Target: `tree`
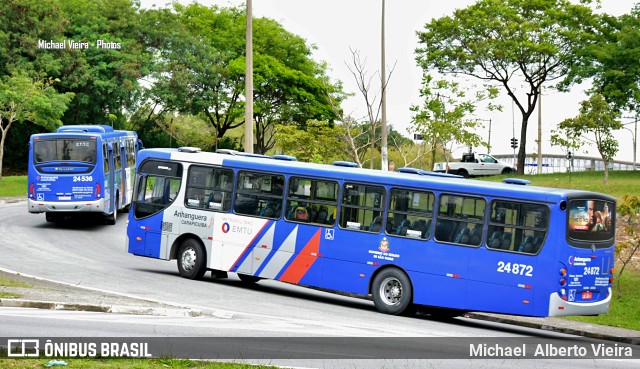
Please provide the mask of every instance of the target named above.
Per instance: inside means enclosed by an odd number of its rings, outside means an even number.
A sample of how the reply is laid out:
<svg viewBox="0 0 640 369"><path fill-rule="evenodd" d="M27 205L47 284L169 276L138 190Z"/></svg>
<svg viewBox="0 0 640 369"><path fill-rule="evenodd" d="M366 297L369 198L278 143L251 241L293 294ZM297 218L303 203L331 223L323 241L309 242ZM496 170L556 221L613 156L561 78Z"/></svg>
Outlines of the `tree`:
<svg viewBox="0 0 640 369"><path fill-rule="evenodd" d="M640 248L640 197L636 196L632 196L624 195L623 203L619 205L617 211L619 217L626 217L627 223L622 230L629 237L618 244L616 248L616 254L622 265L619 269L617 280L617 294L618 298L622 298L621 284L620 279L626 267L634 257L636 253Z"/></svg>
<svg viewBox="0 0 640 369"><path fill-rule="evenodd" d="M336 138L344 128L338 125L334 125L321 121L312 120L307 122L305 129L291 125L278 125L276 134L275 135L278 145L286 154L294 156L301 161L320 163L327 163L341 158L338 153L340 153L342 144Z"/></svg>
<svg viewBox="0 0 640 369"><path fill-rule="evenodd" d="M62 123L60 119L73 95L72 93L59 94L52 86L54 81L50 79L33 79L25 74L15 73L9 77L3 77L0 83L0 129L1 133L0 142L0 180L2 176L2 165L4 153L5 138L15 122L19 123L27 120L51 130Z"/></svg>
<svg viewBox="0 0 640 369"><path fill-rule="evenodd" d="M565 78L573 64L577 62L576 50L593 36L587 31L598 21L589 7L572 3L568 0L543 0L533 1L511 0L481 0L467 8L455 10L454 15L435 19L425 25L425 31L418 33L422 46L416 50L418 62L427 74L433 67L443 74L462 74L497 84L505 90L522 114L522 124L518 157L518 174L524 174L526 135L529 118L534 111L543 84ZM525 94L518 96L515 89L521 83L525 84Z"/></svg>
<svg viewBox="0 0 640 369"><path fill-rule="evenodd" d="M611 105L607 103L602 95L598 94L593 94L590 99L582 102L578 117L567 119L559 123L557 130L552 131L551 144L574 149L578 149L588 142L594 143L604 163L604 184L608 183L608 171L609 163L617 153L618 149L618 141L612 136L612 131L620 129L624 126L617 120L621 115ZM589 137L593 134L593 138Z"/></svg>
<svg viewBox="0 0 640 369"><path fill-rule="evenodd" d="M640 54L640 4L636 4L631 13L616 17L604 14L601 23L594 31L596 35L595 41L587 45L579 51L582 62L574 65L570 73L574 81L581 82L587 78L592 78L593 84L591 91L600 94L618 110L640 111L640 105Z"/></svg>
<svg viewBox="0 0 640 369"><path fill-rule="evenodd" d="M61 80L56 86L60 92L74 92L75 96L62 120L68 124L114 124L122 128L126 119L124 112L133 110L139 99L142 91L140 81L149 75L152 56L148 50L145 34L149 31L143 27L138 1L132 0L65 0L60 3L63 18L64 30L55 36L53 40L82 42L88 44L87 48L67 48L63 50L46 50L46 54L57 60L58 67L54 70L48 70L47 74Z"/></svg>
<svg viewBox="0 0 640 369"><path fill-rule="evenodd" d="M153 86L150 92L151 101L160 103L167 111L177 111L185 114L202 115L214 129L219 140L229 131L244 124L244 85L245 61L244 54L246 21L244 10L235 8L206 7L196 3L186 6L174 4L173 11L159 10L145 14L159 30L155 36L159 58L153 76ZM329 84L325 72L327 66L314 62L311 58L311 51L303 39L288 32L273 20L258 18L254 20L254 89L255 93L256 145L254 152L263 153L273 147L272 135L274 124L292 124L304 126L308 119L335 119L327 99L338 99L340 86ZM329 97L325 95L324 87L327 83L331 87Z"/></svg>
<svg viewBox="0 0 640 369"><path fill-rule="evenodd" d="M449 154L452 150L455 143L469 147L478 146L484 143L479 135L473 132L479 124L471 115L475 112L476 104L487 98L494 98L498 91L494 88L489 88L488 93L478 93L472 98L467 97L465 90L456 82L444 80L434 80L432 76L426 74L423 78L423 87L421 91L421 96L424 100L423 106L412 106L411 110L415 113L412 123L412 132L420 134L425 142L429 143L432 156L431 165L435 164L436 151L438 147L443 149L448 164Z"/></svg>
<svg viewBox="0 0 640 369"><path fill-rule="evenodd" d="M372 88L371 82L375 75L369 75L366 69L366 60L362 60L358 50L351 50L352 56L352 65L347 64L347 67L356 81L359 90L364 100L367 113L365 118L370 126L369 130L370 168L374 167L376 139L376 133L381 123L379 118L382 104L382 99L378 97L377 91ZM386 87L393 71L392 69L383 86L379 87L381 93Z"/></svg>
<svg viewBox="0 0 640 369"><path fill-rule="evenodd" d="M38 40L51 40L61 35L64 30L65 22L58 0L5 0L0 3L0 77L10 76L14 73L27 73L33 77L40 76L42 72L56 70L60 62L56 57L54 53L44 52L38 49Z"/></svg>

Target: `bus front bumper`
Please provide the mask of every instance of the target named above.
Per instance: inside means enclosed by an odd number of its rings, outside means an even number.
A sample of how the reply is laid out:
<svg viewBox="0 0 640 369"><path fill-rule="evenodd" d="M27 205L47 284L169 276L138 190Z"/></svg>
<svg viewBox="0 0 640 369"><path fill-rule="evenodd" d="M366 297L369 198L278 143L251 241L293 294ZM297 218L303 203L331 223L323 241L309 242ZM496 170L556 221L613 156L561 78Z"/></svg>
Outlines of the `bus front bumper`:
<svg viewBox="0 0 640 369"><path fill-rule="evenodd" d="M549 310L548 316L559 316L596 315L608 313L612 294L611 288L608 288L608 296L604 300L595 302L585 303L578 303L562 300L557 293L553 293L550 295Z"/></svg>
<svg viewBox="0 0 640 369"><path fill-rule="evenodd" d="M92 201L58 202L44 201L36 201L28 198L28 209L30 213L55 212L104 212L104 199Z"/></svg>

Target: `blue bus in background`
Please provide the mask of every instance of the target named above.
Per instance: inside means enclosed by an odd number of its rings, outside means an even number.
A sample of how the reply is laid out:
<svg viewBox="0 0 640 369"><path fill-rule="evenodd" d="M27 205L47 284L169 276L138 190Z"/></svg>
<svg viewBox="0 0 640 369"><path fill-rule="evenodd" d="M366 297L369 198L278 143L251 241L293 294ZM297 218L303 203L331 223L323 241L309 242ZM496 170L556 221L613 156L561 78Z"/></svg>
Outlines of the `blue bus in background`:
<svg viewBox="0 0 640 369"><path fill-rule="evenodd" d="M235 153L205 153L193 148L143 150L138 157L136 186L127 231L128 252L135 255L166 260L176 259L179 275L191 279L201 278L208 270L218 278L234 272L246 284L269 279L341 293L371 298L379 312L408 315L419 309L435 316L456 316L468 310L531 316L590 315L607 313L612 295L616 213L616 199L600 193L529 186L523 180L509 179L502 183L476 181L409 168L388 172L351 167L345 162L324 165Z"/></svg>
<svg viewBox="0 0 640 369"><path fill-rule="evenodd" d="M66 125L58 128L56 132L31 135L29 147L28 184L28 210L32 213L45 213L48 223L63 220L65 216L81 212L103 213L107 224L115 224L118 211L126 212L130 209L134 182L136 157L140 143L135 132L131 131L115 130L107 125Z"/></svg>

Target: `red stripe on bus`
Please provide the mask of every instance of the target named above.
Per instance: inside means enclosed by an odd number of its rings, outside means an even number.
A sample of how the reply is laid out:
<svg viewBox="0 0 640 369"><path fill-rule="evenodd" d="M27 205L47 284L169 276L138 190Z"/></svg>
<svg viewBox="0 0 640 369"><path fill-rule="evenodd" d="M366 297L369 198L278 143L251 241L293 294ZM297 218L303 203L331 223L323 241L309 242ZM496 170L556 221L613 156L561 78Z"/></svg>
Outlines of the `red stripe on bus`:
<svg viewBox="0 0 640 369"><path fill-rule="evenodd" d="M320 228L318 230L290 265L280 278L281 281L298 284L313 264L317 260L317 256L312 255L315 253L317 255L319 250L320 234Z"/></svg>

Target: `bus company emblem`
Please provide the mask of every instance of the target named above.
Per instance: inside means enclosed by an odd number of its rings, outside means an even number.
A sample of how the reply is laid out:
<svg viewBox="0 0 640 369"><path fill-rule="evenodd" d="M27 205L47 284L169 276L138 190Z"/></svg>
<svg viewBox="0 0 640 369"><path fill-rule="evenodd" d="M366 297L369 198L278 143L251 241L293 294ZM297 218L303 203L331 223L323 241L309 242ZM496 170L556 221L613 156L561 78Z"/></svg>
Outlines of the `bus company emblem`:
<svg viewBox="0 0 640 369"><path fill-rule="evenodd" d="M570 256L568 261L571 266L586 266L588 262L589 263L591 262L591 258L580 257Z"/></svg>
<svg viewBox="0 0 640 369"><path fill-rule="evenodd" d="M382 252L390 252L389 243L386 237L385 237L380 241L380 245L378 249Z"/></svg>
<svg viewBox="0 0 640 369"><path fill-rule="evenodd" d="M227 233L229 232L230 228L230 227L229 223L226 222L222 224L222 232L226 234Z"/></svg>

